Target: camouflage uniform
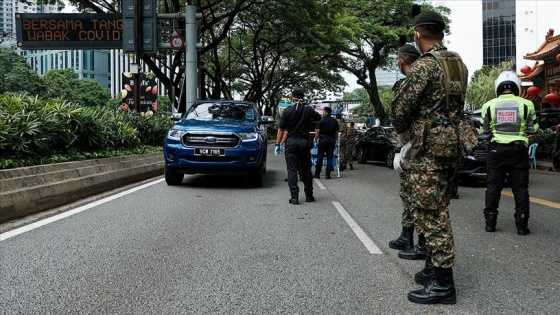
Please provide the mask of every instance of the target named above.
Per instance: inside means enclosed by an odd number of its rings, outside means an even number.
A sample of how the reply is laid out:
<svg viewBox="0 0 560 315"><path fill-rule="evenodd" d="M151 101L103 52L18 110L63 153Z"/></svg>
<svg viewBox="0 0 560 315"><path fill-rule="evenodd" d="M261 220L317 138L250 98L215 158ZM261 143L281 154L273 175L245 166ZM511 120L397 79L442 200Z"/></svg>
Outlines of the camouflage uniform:
<svg viewBox="0 0 560 315"><path fill-rule="evenodd" d="M339 158L339 165L341 168L345 168L347 163L346 156L346 148L347 138L346 136L347 132L347 128L346 124L343 119L338 119L339 129L340 134L339 141L339 150L338 154Z"/></svg>
<svg viewBox="0 0 560 315"><path fill-rule="evenodd" d="M348 165L352 166L353 164L353 158L356 154L356 143L358 136L358 132L355 128L349 127L348 129L347 127L346 140L346 146L345 157L347 160Z"/></svg>
<svg viewBox="0 0 560 315"><path fill-rule="evenodd" d="M446 101L445 77L444 72L437 59L429 52L447 53L447 50L440 41L425 53L412 65L411 71L400 87L399 92L393 101L392 108L395 129L399 134L409 131L412 139L412 147L409 154L409 162L407 166L408 177L401 196L407 199L407 203L411 206L417 230L425 235L427 251L434 266L441 268L452 268L455 258L453 236L448 208L451 197L450 191L456 166L460 160L460 145L456 129L448 122L457 120L465 102L457 95L449 96L449 105ZM467 79L467 70L457 54L449 52L462 67L465 83ZM451 88L456 90L457 86Z"/></svg>

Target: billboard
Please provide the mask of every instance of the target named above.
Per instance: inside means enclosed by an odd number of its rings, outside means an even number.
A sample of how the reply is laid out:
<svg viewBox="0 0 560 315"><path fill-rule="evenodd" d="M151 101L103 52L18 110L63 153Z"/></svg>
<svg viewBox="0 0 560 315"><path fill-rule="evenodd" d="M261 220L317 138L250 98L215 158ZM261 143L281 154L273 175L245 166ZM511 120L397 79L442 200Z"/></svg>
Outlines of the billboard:
<svg viewBox="0 0 560 315"><path fill-rule="evenodd" d="M123 46L123 29L122 14L118 13L97 13L93 14L81 13L77 14L59 13L16 13L16 28L17 46L22 49L121 49Z"/></svg>
<svg viewBox="0 0 560 315"><path fill-rule="evenodd" d="M158 85L153 73L141 73L140 75L139 84L136 84L133 73L125 72L122 75L121 105L120 108L124 110L135 109L139 108L140 115L152 115L158 111L158 104L157 100L158 96ZM134 98L134 92L138 87L140 90L140 107L136 106Z"/></svg>

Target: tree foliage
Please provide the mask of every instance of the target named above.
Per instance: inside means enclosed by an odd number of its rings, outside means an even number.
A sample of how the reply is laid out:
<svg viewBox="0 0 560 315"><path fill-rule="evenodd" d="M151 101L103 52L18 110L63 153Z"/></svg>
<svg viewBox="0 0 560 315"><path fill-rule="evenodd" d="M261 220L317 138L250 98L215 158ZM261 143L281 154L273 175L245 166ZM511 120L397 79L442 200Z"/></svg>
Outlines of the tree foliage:
<svg viewBox="0 0 560 315"><path fill-rule="evenodd" d="M53 99L58 98L85 106L106 106L110 98L110 93L108 89L104 88L98 83L94 81L87 81L79 79L79 75L72 70L73 69L51 69L42 77L47 87L45 97Z"/></svg>
<svg viewBox="0 0 560 315"><path fill-rule="evenodd" d="M495 86L495 80L502 71L508 70L512 70L514 64L513 61L505 61L494 67L488 66L484 66L480 69L474 72L471 78L471 81L467 88L465 100L469 110L476 110L482 108L482 105L488 101L496 97Z"/></svg>
<svg viewBox="0 0 560 315"><path fill-rule="evenodd" d="M43 81L36 72L31 69L24 58L8 48L0 47L0 83L0 94L7 92L20 93L27 93L33 95L42 95L45 90L45 85Z"/></svg>
<svg viewBox="0 0 560 315"><path fill-rule="evenodd" d="M365 88L378 117L385 123L386 115L378 90L375 69L392 66L394 53L403 43L412 41L412 12L417 0L252 0L200 0L185 2L191 5L195 5L203 17L199 24L198 42L203 44L199 51L200 61L200 98L230 98L242 92L244 99L255 101L266 107L272 106L291 89L296 87L308 90L338 90L345 84L339 73L344 69L357 77L357 83ZM176 52L162 50L155 56L144 54L140 56L144 62L173 95L184 95L181 84L184 73L184 50ZM82 11L97 12L120 12L120 2L107 2L103 0L69 0ZM158 13L177 13L183 11L185 0L158 0ZM182 26L185 22L182 17L175 20L160 23L159 27L163 38L170 32L166 27L172 24ZM184 99L175 98L171 100L176 107L184 103ZM444 7L438 7L434 9L446 15L449 11ZM429 3L423 3L422 9L433 8ZM172 29L183 34L185 30ZM172 79L167 73L174 73Z"/></svg>

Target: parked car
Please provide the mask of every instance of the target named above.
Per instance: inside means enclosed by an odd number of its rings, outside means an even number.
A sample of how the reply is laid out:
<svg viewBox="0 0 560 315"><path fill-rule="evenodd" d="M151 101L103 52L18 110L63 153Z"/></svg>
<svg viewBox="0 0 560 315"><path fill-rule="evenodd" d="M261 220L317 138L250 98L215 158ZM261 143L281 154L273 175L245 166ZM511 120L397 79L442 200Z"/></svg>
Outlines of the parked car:
<svg viewBox="0 0 560 315"><path fill-rule="evenodd" d="M249 175L248 179L253 185L259 187L263 185L263 176L266 171L267 141L267 133L264 124L272 124L273 120L261 115L255 103L246 101L220 100L202 100L194 103L184 115L171 118L178 121L168 132L164 142L165 178L168 185L180 185L185 174Z"/></svg>
<svg viewBox="0 0 560 315"><path fill-rule="evenodd" d="M468 155L463 158L458 171L458 177L460 181L471 181L485 180L487 176L487 168L486 157L489 149L490 139L490 135L483 134L480 129L480 116L475 114L471 116L475 123L475 131L477 134L478 144L471 154Z"/></svg>
<svg viewBox="0 0 560 315"><path fill-rule="evenodd" d="M389 168L393 168L393 163L395 147L395 144L392 139L391 134L394 128L390 126L377 126L368 129L359 137L356 144L357 160L358 163L363 164L370 161L384 162Z"/></svg>

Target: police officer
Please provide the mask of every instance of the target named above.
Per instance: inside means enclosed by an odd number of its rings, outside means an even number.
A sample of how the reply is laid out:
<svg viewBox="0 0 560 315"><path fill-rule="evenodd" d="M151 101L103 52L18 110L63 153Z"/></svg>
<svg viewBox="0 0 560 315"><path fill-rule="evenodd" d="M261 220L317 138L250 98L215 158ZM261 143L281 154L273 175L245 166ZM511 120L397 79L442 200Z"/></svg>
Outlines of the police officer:
<svg viewBox="0 0 560 315"><path fill-rule="evenodd" d="M485 231L494 232L496 227L500 197L506 175L514 195L515 205L515 212L514 217L518 235L526 235L531 232L528 228L529 210L529 203L528 180L529 174L528 135L534 134L536 117L533 103L526 99L519 97L520 87L520 79L513 71L503 71L495 81L496 98L489 101L482 106L483 131L491 136L490 149L487 156L487 187L485 195L485 202L484 215L486 223Z"/></svg>
<svg viewBox="0 0 560 315"><path fill-rule="evenodd" d="M455 259L453 235L448 207L451 197L449 188L456 165L460 161L461 151L458 133L458 129L455 125L459 120L463 108L468 76L468 71L458 54L447 50L443 43L445 23L438 13L428 10L418 15L414 20L414 40L422 54L412 66L409 74L403 82L391 106L394 119L393 123L400 139L404 138L404 133L409 132L412 141L401 149L401 156L408 170L409 191L405 195L413 210L414 220L417 230L425 235L427 255L425 267L415 275L415 281L424 285L423 289L412 291L408 295L408 299L414 303L431 304L437 303L452 304L457 303L452 269Z"/></svg>
<svg viewBox="0 0 560 315"><path fill-rule="evenodd" d="M330 107L324 107L323 112L323 118L318 124L315 130L314 143L317 143L317 159L314 178L320 178L321 170L325 153L327 158L327 163L325 172L326 174L325 179L331 179L331 171L333 167L332 162L339 129L337 121L330 116L332 111Z"/></svg>
<svg viewBox="0 0 560 315"><path fill-rule="evenodd" d="M310 107L304 105L304 92L295 89L292 93L292 106L283 111L278 128L275 146L275 154L282 149L280 146L285 131L287 131L287 135L285 147L285 156L288 174L288 184L291 196L289 200L289 204L299 204L298 167L299 163L307 203L315 201L313 194L313 189L311 165L311 156L309 138L309 133L311 122L321 120L320 114Z"/></svg>
<svg viewBox="0 0 560 315"><path fill-rule="evenodd" d="M401 183L400 195L403 202L403 212L401 221L402 229L401 235L396 239L389 242L389 247L395 249L401 250L398 255L400 259L415 260L422 260L426 259L425 236L421 233L418 234L418 244L414 246L413 238L414 226L414 221L412 207L408 202L407 194L409 193L410 189L406 187L409 183L407 170L400 165L399 153L401 147L406 143L398 143L395 155L394 169L399 173ZM413 63L420 57L420 53L412 44L405 44L399 48L397 65L403 75L407 76ZM393 93L397 94L405 78L402 78L393 84ZM409 137L407 134L405 142L409 142Z"/></svg>

